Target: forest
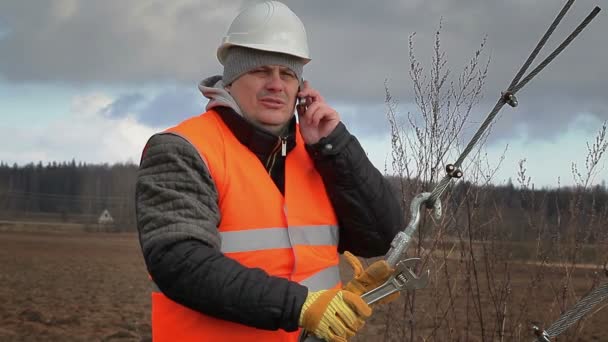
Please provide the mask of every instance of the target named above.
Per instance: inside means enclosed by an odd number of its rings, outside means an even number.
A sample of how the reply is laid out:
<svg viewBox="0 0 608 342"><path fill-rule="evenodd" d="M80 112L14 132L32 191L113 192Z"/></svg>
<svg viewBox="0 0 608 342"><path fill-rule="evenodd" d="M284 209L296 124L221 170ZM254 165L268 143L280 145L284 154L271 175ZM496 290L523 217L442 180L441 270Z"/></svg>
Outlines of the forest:
<svg viewBox="0 0 608 342"><path fill-rule="evenodd" d="M134 164L86 164L72 160L71 162L33 163L22 166L0 163L0 220L32 220L94 224L106 208L115 220L115 229L121 231L135 231L135 187L138 166ZM511 181L500 185L486 184L476 185L465 178L455 183L448 191L449 195L445 196L444 205L451 208L449 212L456 216L463 215L463 203L476 210L482 221L486 221L499 212L506 217L498 227L509 240L524 240L537 237L535 233L526 228L531 216L546 223L546 234L557 234L564 223L576 219L577 226L589 228L580 230L590 235L585 238L595 240L598 234L603 234L607 231L600 222L608 222L608 193L605 183L586 188L568 187L536 189L532 186L514 185ZM396 195L404 198L404 208L409 205L405 189L400 189L401 180L394 176L387 176L394 186ZM433 189L430 184L423 185L417 184L417 188ZM412 184L410 179L406 184Z"/></svg>

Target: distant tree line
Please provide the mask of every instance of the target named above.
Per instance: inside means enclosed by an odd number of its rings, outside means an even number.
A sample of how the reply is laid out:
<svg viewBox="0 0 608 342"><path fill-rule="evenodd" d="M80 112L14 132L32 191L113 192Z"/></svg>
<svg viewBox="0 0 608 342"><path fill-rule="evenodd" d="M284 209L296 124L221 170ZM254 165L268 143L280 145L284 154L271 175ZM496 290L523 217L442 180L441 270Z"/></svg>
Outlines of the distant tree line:
<svg viewBox="0 0 608 342"><path fill-rule="evenodd" d="M608 239L608 190L605 183L588 187L574 186L536 189L531 184L516 186L510 180L504 185L487 184L479 186L465 180L460 180L450 186L441 198L444 216L450 216L447 226L454 230L461 230L473 221L492 228L493 232L500 234L500 239L520 241L541 238L546 239L557 239L576 230L576 240L590 242ZM402 188L404 183L412 185L413 181L401 182L397 177L389 177L397 192L405 195L406 201L414 196L412 192ZM487 234L487 230L471 231L472 239L482 239L482 235ZM413 185L430 192L433 188L433 184ZM403 203L404 208L410 203ZM409 216L409 207L406 214Z"/></svg>
<svg viewBox="0 0 608 342"><path fill-rule="evenodd" d="M121 230L135 230L135 185L138 166L134 164L87 164L73 161L69 162L33 163L22 166L0 163L0 219L30 219L43 218L69 222L95 223L104 209L108 210ZM481 187L466 181L459 181L446 192L442 199L445 210L455 216L456 227L468 219L466 210L473 211L484 220L491 220L494 215L501 214L501 221L493 224L501 226L510 239L527 239L538 233L533 226L543 227L543 234L558 234L561 227L574 223L587 227L590 235L602 233L608 220L608 192L604 184L585 189L569 187L538 189L531 187L516 187L510 181L505 185L486 185ZM404 191L399 188L400 180L389 176L397 191ZM428 185L423 187L431 190L432 186Z"/></svg>
<svg viewBox="0 0 608 342"><path fill-rule="evenodd" d="M532 188L515 188L510 182L507 186L497 187L488 187L484 191L489 200L485 200L487 213L491 214L491 206L504 208L502 213L509 213L511 217L505 220L511 234L511 238L517 240L528 240L532 238L537 238L539 234L548 236L554 239L576 228L577 239L591 243L601 240L606 241L608 230L608 192L605 185L596 185L588 188L576 187L568 187L536 190Z"/></svg>
<svg viewBox="0 0 608 342"><path fill-rule="evenodd" d="M134 198L137 164L95 164L77 163L73 160L69 162L52 162L45 165L40 162L36 164L32 163L22 166L0 163L0 219L31 219L42 218L48 220L57 220L69 222L96 223L99 216L105 209L109 211L120 230L135 230Z"/></svg>

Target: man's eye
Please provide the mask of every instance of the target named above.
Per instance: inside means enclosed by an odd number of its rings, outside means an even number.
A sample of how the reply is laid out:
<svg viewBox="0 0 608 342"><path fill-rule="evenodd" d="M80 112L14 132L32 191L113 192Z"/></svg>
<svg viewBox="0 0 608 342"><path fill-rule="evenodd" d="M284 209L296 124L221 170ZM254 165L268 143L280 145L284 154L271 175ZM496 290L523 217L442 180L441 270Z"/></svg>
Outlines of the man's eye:
<svg viewBox="0 0 608 342"><path fill-rule="evenodd" d="M284 72L281 74L285 77L290 78L294 78L296 77L294 73L290 72Z"/></svg>

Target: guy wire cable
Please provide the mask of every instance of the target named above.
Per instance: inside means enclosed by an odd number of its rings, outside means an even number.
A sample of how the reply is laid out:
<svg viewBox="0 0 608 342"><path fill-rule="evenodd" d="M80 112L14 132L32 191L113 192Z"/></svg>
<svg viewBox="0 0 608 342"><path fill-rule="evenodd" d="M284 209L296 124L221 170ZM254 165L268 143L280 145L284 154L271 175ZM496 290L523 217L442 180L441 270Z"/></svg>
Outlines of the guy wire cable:
<svg viewBox="0 0 608 342"><path fill-rule="evenodd" d="M577 321L588 312L597 304L608 298L608 283L605 283L595 289L577 303L549 327L546 331L549 337L554 337L560 334Z"/></svg>
<svg viewBox="0 0 608 342"><path fill-rule="evenodd" d="M533 326L534 333L538 337L533 341L546 342L550 342L550 338L555 337L559 335L579 320L593 308L598 304L608 298L608 283L604 283L593 290L563 314L547 329L543 331L537 326Z"/></svg>
<svg viewBox="0 0 608 342"><path fill-rule="evenodd" d="M463 175L459 168L463 161L470 152L486 130L495 117L506 103L515 108L518 104L515 94L544 68L573 41L583 29L594 19L601 10L597 5L592 11L564 41L532 71L520 82L520 79L528 68L575 0L569 0L564 6L523 65L512 81L507 90L502 93L500 98L454 164L449 164L445 167L447 173L440 182L433 190L426 204L427 208L432 208L436 201L443 193L447 188L452 178L459 178Z"/></svg>

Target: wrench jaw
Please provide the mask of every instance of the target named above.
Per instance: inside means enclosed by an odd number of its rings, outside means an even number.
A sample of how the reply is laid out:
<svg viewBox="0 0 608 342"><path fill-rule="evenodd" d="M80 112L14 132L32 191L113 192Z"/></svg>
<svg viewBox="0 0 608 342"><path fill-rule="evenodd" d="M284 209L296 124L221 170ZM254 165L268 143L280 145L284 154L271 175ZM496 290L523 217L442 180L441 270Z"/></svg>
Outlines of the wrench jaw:
<svg viewBox="0 0 608 342"><path fill-rule="evenodd" d="M409 280L406 287L404 288L407 290L413 290L425 288L427 287L429 282L430 276L430 270L425 270L427 271L423 271L419 277Z"/></svg>
<svg viewBox="0 0 608 342"><path fill-rule="evenodd" d="M414 272L415 266L421 262L421 258L410 258L401 261L396 265L394 273L392 277L394 277L400 280L404 283L401 290L412 290L424 288L428 285L430 277L430 270L423 271L419 276Z"/></svg>
<svg viewBox="0 0 608 342"><path fill-rule="evenodd" d="M372 304L396 292L407 290L412 290L424 288L428 285L430 275L430 271L428 270L419 276L413 271L414 267L421 261L420 258L412 258L408 259L402 260L395 265L395 270L385 283L369 291L361 296L364 301L369 304Z"/></svg>
<svg viewBox="0 0 608 342"><path fill-rule="evenodd" d="M396 274L397 272L398 271L405 272L414 268L417 264L421 262L421 258L410 258L399 261L395 267Z"/></svg>

